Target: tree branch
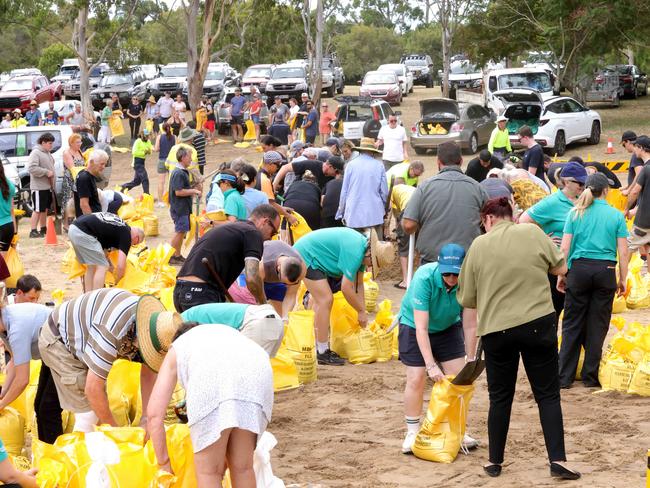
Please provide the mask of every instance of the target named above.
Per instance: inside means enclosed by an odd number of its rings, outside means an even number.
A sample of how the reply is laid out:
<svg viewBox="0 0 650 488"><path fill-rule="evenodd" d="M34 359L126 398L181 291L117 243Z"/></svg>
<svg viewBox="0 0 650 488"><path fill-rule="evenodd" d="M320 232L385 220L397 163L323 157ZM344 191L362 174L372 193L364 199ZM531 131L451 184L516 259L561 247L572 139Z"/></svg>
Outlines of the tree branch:
<svg viewBox="0 0 650 488"><path fill-rule="evenodd" d="M134 13L139 2L139 0L132 0L131 8L122 22L111 36L101 51L95 62L88 70L91 71L97 67L104 59L106 53L113 43L117 37L122 31L131 19ZM88 37L88 41L89 44L96 31Z"/></svg>

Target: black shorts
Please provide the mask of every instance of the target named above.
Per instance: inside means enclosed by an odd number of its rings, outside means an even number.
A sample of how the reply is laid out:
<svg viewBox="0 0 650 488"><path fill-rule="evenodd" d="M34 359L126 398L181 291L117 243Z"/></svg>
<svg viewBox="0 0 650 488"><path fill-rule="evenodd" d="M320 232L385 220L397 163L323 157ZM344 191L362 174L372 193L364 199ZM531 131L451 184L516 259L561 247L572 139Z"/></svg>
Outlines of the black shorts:
<svg viewBox="0 0 650 488"><path fill-rule="evenodd" d="M397 239L398 249L398 255L401 257L408 257L408 253L409 245L410 235L405 233L401 224L403 215L403 211L397 219L395 230Z"/></svg>
<svg viewBox="0 0 650 488"><path fill-rule="evenodd" d="M177 312L181 313L197 305L209 303L224 303L226 300L224 294L209 284L186 281L179 279L176 283L173 293L173 302Z"/></svg>
<svg viewBox="0 0 650 488"><path fill-rule="evenodd" d="M440 363L463 357L465 356L464 336L461 322L459 321L443 331L435 333L429 333L429 339L434 359ZM425 367L425 363L416 339L416 329L407 325L400 323L398 340L399 346L399 358L402 363L407 366L418 367Z"/></svg>
<svg viewBox="0 0 650 488"><path fill-rule="evenodd" d="M333 294L341 290L342 277L332 277L328 276L323 272L319 270L312 268L308 267L306 273L305 278L316 281L319 280L327 280Z"/></svg>
<svg viewBox="0 0 650 488"><path fill-rule="evenodd" d="M8 251L14 236L14 227L13 222L10 222L0 226L0 251L4 252Z"/></svg>
<svg viewBox="0 0 650 488"><path fill-rule="evenodd" d="M231 125L243 125L243 115L232 115L231 118Z"/></svg>
<svg viewBox="0 0 650 488"><path fill-rule="evenodd" d="M31 195L32 204L34 212L47 212L50 208L52 204L52 194L51 190L32 190Z"/></svg>

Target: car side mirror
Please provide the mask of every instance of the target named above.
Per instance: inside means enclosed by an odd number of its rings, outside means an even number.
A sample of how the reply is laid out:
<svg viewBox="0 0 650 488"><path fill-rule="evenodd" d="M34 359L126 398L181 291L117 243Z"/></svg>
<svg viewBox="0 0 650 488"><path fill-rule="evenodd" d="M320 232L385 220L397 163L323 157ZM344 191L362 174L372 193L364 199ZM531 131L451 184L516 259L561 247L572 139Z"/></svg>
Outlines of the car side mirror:
<svg viewBox="0 0 650 488"><path fill-rule="evenodd" d="M402 115L402 112L400 111L394 111L393 113L398 116Z"/></svg>

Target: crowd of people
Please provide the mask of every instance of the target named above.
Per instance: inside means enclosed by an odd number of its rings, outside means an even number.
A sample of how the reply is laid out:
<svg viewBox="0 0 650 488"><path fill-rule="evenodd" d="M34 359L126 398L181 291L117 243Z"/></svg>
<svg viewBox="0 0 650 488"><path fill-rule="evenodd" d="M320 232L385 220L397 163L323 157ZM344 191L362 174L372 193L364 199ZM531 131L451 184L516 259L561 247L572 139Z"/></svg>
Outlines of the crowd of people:
<svg viewBox="0 0 650 488"><path fill-rule="evenodd" d="M3 407L18 397L28 383L30 359L42 359L35 409L39 439L52 443L61 433L61 410L75 412L75 430L89 432L99 423L117 425L106 396L106 378L117 358L141 363L142 424L150 434L160 468L171 471L163 419L177 381L184 387L199 486L215 486L228 465L233 486L254 486L253 453L256 441L272 417L273 385L270 361L280 346L288 313L294 309L301 281L307 289L302 305L314 310L316 359L320 366L342 366L346 361L330 348L329 329L334 293L339 291L357 313L360 327L369 325L362 277L369 268L374 275L399 255L403 276L394 286L406 290L399 311L399 358L406 367L404 406L406 432L401 452L410 453L420 425L423 393L427 377L436 382L455 374L484 351L490 404L488 417L489 463L483 467L490 477L501 474L520 357L538 405L551 476L576 480L581 474L567 466L560 389L573 387L580 348L586 348L581 380L586 388L598 387L598 367L615 293L625 293L629 249L646 254L650 241L649 138L625 132L622 143L638 158L622 191L628 196L627 215L635 218L630 238L623 213L608 205L607 194L619 181L605 166L576 159L558 166L546 158L526 126L518 132L527 152L517 166L504 156L509 144L499 136L504 120L498 120L491 146L463 168L461 149L454 143L443 143L437 150L437 174L421 182L425 164L409 160L405 132L392 115L376 140L364 136L357 145L321 132L320 147L315 146L319 118L309 99L300 123L306 142L290 130L284 140L272 135L260 136L259 165L241 158L219 165L214 175L204 175L206 135L168 94L142 113L155 125L142 129L132 121L134 179L121 187L127 191L139 185L149 193L146 158L155 153L159 177L157 204L165 206L163 190L167 190L174 254L169 263L178 267L173 297L174 311L167 311L158 299L104 286L107 271L113 271L118 281L124 275L128 251L144 239L143 229L128 226L116 213L129 195L97 188L109 154L96 147L85 162L77 132L71 136L64 160L66 167L64 193L73 210L67 232L78 261L88 267L83 279L83 294L53 308L38 304L41 285L34 276L22 276L12 303L1 308L0 332L11 360L0 400ZM45 132L28 159L34 208L30 237L41 237L52 197L53 160L48 148L54 138ZM0 253L8 250L17 228L12 205L14 187L0 171ZM198 202L208 210L203 234L184 257L181 246ZM269 112L270 129L292 120L292 109L277 100ZM409 236L414 235L419 267L408 284ZM302 218L311 231L296 239L292 231ZM250 106L233 98L233 119ZM105 254L111 248L119 251L115 270ZM563 311L562 343L558 354L558 317ZM480 443L466 434L464 447L474 448ZM129 119L144 115L128 108ZM176 134L170 119L179 120Z"/></svg>

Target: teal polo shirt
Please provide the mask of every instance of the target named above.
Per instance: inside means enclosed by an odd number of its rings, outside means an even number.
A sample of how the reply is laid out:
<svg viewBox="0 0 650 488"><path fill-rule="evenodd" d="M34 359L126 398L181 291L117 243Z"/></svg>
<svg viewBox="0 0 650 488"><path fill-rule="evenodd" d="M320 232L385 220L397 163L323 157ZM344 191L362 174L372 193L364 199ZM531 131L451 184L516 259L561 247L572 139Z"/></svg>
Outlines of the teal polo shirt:
<svg viewBox="0 0 650 488"><path fill-rule="evenodd" d="M12 222L11 209L13 198L16 193L16 189L13 183L7 179L9 190L9 194L7 199L4 199L0 193L0 225L4 225ZM17 229L14 230L17 231Z"/></svg>
<svg viewBox="0 0 650 488"><path fill-rule="evenodd" d="M368 246L368 239L362 234L353 229L342 227L335 227L311 231L294 244L294 248L301 256L308 267L322 272L331 277L338 278L343 276L354 283L357 273L364 270L363 260Z"/></svg>
<svg viewBox="0 0 650 488"><path fill-rule="evenodd" d="M628 238L628 232L624 216L621 212L610 206L604 199L596 199L585 211L582 219L571 212L567 218L564 228L564 234L571 234L572 238L568 258L568 267L571 268L572 263L575 259L582 258L601 260L616 261L617 255L617 238Z"/></svg>
<svg viewBox="0 0 650 488"><path fill-rule="evenodd" d="M538 224L547 235L551 233L555 236L562 238L564 232L564 228L567 216L574 206L572 201L560 190L544 198L527 210L528 215Z"/></svg>
<svg viewBox="0 0 650 488"><path fill-rule="evenodd" d="M452 325L460 321L461 307L456 298L457 287L448 290L443 281L442 275L438 268L438 263L430 263L422 266L416 271L402 301L400 311L400 323L416 329L414 318L414 310L429 312L429 320L428 333L434 333L444 331Z"/></svg>
<svg viewBox="0 0 650 488"><path fill-rule="evenodd" d="M233 216L237 218L237 220L247 220L247 213L245 203L242 196L235 188L224 191L224 213L229 216Z"/></svg>
<svg viewBox="0 0 650 488"><path fill-rule="evenodd" d="M184 321L193 321L202 324L222 324L238 330L243 326L244 318L247 309L250 305L246 304L232 303L210 303L195 306L184 312L181 315Z"/></svg>

